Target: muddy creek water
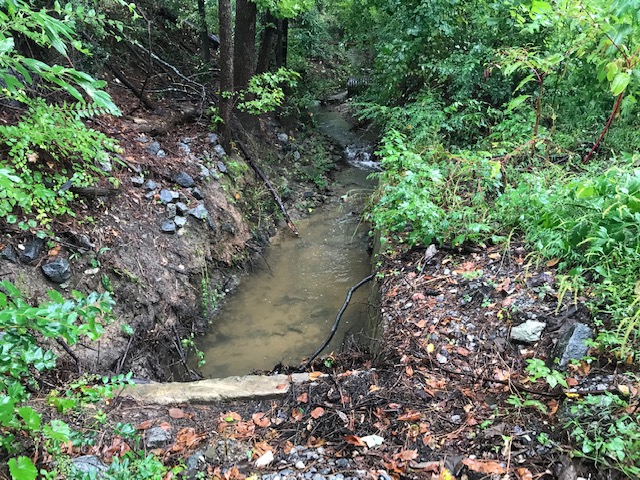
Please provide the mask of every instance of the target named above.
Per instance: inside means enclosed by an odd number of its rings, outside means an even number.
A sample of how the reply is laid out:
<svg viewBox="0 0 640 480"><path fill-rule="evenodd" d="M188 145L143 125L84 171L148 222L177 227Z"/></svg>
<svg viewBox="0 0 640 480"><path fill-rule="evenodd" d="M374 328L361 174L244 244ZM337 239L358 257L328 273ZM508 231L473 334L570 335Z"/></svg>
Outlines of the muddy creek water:
<svg viewBox="0 0 640 480"><path fill-rule="evenodd" d="M206 364L200 369L205 378L212 378L247 374L257 370L270 370L279 364L297 365L319 347L328 335L349 288L371 273L371 260L367 252L369 240L368 226L361 223L361 210L374 184L367 177L372 171L364 168L350 167L337 173L331 186L332 194L329 201L309 217L295 222L301 234L296 238L287 230L283 230L275 237L265 253L265 260L256 271L244 279L233 296L226 301L213 321L208 334L201 339L198 346L205 354ZM355 293L340 323L340 327L330 345L322 354L339 351L346 334L356 333L364 329L369 317L367 288L362 288ZM329 116L327 126L332 128L339 117ZM345 141L354 145L354 138L347 137Z"/></svg>

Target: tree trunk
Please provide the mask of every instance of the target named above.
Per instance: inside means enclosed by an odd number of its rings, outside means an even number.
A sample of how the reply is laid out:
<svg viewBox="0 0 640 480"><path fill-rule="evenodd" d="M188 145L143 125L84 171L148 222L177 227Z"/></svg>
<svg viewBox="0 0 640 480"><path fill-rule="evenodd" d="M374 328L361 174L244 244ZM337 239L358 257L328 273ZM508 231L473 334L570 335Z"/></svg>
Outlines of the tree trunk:
<svg viewBox="0 0 640 480"><path fill-rule="evenodd" d="M257 74L268 72L273 51L273 46L277 30L277 24L278 20L269 12L267 12L263 20L265 25L261 45L256 72Z"/></svg>
<svg viewBox="0 0 640 480"><path fill-rule="evenodd" d="M287 67L288 36L288 30L289 20L285 18L285 19L278 20L278 26L276 46L276 68Z"/></svg>
<svg viewBox="0 0 640 480"><path fill-rule="evenodd" d="M255 46L256 34L256 24L257 8L255 3L250 0L236 0L235 38L234 51L234 88L237 90L246 88L251 77L253 76L256 59L256 50Z"/></svg>
<svg viewBox="0 0 640 480"><path fill-rule="evenodd" d="M229 152L231 139L231 125L233 102L233 48L232 27L231 4L230 0L218 0L218 12L220 44L220 83L219 106L219 115L222 121L220 125L219 132L222 138L222 144L226 151Z"/></svg>
<svg viewBox="0 0 640 480"><path fill-rule="evenodd" d="M198 0L198 6L199 20L201 57L204 64L209 66L210 62L210 54L209 41L208 28L206 19L206 15L205 0Z"/></svg>

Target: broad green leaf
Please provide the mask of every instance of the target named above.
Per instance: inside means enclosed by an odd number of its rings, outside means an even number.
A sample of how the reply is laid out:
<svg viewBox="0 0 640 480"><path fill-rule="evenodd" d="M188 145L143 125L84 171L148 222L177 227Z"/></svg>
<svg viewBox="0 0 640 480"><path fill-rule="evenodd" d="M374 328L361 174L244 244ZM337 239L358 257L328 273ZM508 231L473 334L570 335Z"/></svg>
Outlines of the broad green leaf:
<svg viewBox="0 0 640 480"><path fill-rule="evenodd" d="M631 76L628 72L618 72L615 76L612 82L610 87L612 92L614 96L620 95L626 88L630 82Z"/></svg>
<svg viewBox="0 0 640 480"><path fill-rule="evenodd" d="M16 459L15 458L11 458L8 463L11 476L13 480L36 480L38 472L34 464L29 458L24 456L21 456Z"/></svg>
<svg viewBox="0 0 640 480"><path fill-rule="evenodd" d="M508 112L512 111L516 109L521 105L529 98L532 97L529 95L520 95L509 102L508 106L506 111Z"/></svg>
<svg viewBox="0 0 640 480"><path fill-rule="evenodd" d="M23 420L27 429L35 431L39 430L41 425L41 415L34 410L33 408L29 407L22 407L18 409L18 413Z"/></svg>

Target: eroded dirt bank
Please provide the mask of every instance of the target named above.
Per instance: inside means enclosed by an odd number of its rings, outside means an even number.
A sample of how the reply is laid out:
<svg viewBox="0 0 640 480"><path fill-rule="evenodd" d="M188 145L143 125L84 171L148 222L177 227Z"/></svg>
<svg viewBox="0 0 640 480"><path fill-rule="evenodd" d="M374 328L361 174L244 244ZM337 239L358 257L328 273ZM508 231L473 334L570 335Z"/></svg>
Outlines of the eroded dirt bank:
<svg viewBox="0 0 640 480"><path fill-rule="evenodd" d="M214 314L218 300L234 289L240 276L251 270L252 262L278 228L287 229L268 189L237 150L226 152L209 129L206 117L184 119L167 130L163 127L174 114L144 114L100 121L99 127L120 142L122 153L114 157L105 167L117 181L117 188L106 182L95 189L80 192L77 203L77 216L64 218L54 225L55 237L42 242L30 235L15 231L1 242L0 277L12 281L32 299L43 298L48 289L91 291L111 291L116 302L114 322L106 326L104 335L98 342L79 345L73 349L77 361L61 351L71 369L108 375L131 371L135 377L160 380L197 377L187 366L188 349L181 340L203 332ZM252 132L243 134L246 147L280 192L287 208L294 219L323 202L327 172L340 164L340 152L319 136L289 128L279 127L272 120L251 121ZM61 283L62 278L52 281L43 275L42 266L61 258L70 263L70 278Z"/></svg>

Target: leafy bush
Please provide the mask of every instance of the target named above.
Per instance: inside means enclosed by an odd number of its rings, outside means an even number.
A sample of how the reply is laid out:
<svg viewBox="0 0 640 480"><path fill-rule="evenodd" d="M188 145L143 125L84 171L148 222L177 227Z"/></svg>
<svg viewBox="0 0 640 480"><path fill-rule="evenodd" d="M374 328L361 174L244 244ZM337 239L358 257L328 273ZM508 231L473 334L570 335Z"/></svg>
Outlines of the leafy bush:
<svg viewBox="0 0 640 480"><path fill-rule="evenodd" d="M250 79L247 91L240 96L242 100L238 105L239 109L254 115L259 115L263 113L270 112L281 106L285 98L285 93L283 87L294 88L300 76L297 72L282 67L275 72L268 72L254 76ZM243 100L248 96L250 99Z"/></svg>
<svg viewBox="0 0 640 480"><path fill-rule="evenodd" d="M73 292L74 300L65 300L55 289L47 293L52 300L33 307L24 300L19 290L11 283L4 281L0 283L0 333L2 340L0 351L0 427L4 431L0 441L0 449L11 455L20 453L16 436L23 431L35 440L47 443L65 442L69 440L70 428L58 419L44 425L40 414L24 403L30 396L27 389L38 390L36 373L55 368L57 355L50 349L43 348L37 338L60 339L73 346L83 337L95 340L102 334L104 322L109 321L112 303L108 293L100 294L92 293L86 297L78 292ZM9 460L10 472L15 479L36 479L37 469L28 457L20 456Z"/></svg>
<svg viewBox="0 0 640 480"><path fill-rule="evenodd" d="M107 151L119 151L116 142L101 133L86 127L81 121L82 117L99 113L96 108L86 105L61 106L49 105L40 100L34 100L22 119L15 125L0 125L0 143L6 146L10 164L0 172L0 180L7 188L0 196L0 216L7 217L17 206L26 214L34 213L41 224L46 224L52 217L66 213L73 214L67 204L73 197L70 191L58 191L64 183L71 181L74 186L85 186L95 182L95 175L104 175L99 165L110 159Z"/></svg>
<svg viewBox="0 0 640 480"><path fill-rule="evenodd" d="M459 245L467 241L478 241L485 238L492 230L489 224L489 202L498 193L501 186L501 175L500 164L483 155L464 151L454 156L440 145L425 147L420 154L407 141L407 137L392 129L387 135L378 154L382 160L383 171L378 176L381 182L379 196L372 209L372 218L377 228L396 235L396 239L412 246L416 244L428 245L433 242Z"/></svg>
<svg viewBox="0 0 640 480"><path fill-rule="evenodd" d="M636 413L625 413L628 406L627 402L615 395L608 393L600 396L588 396L583 400L571 405L570 409L571 419L566 425L578 442L578 449L573 452L576 456L589 458L598 464L618 469L630 478L640 476L640 416Z"/></svg>

